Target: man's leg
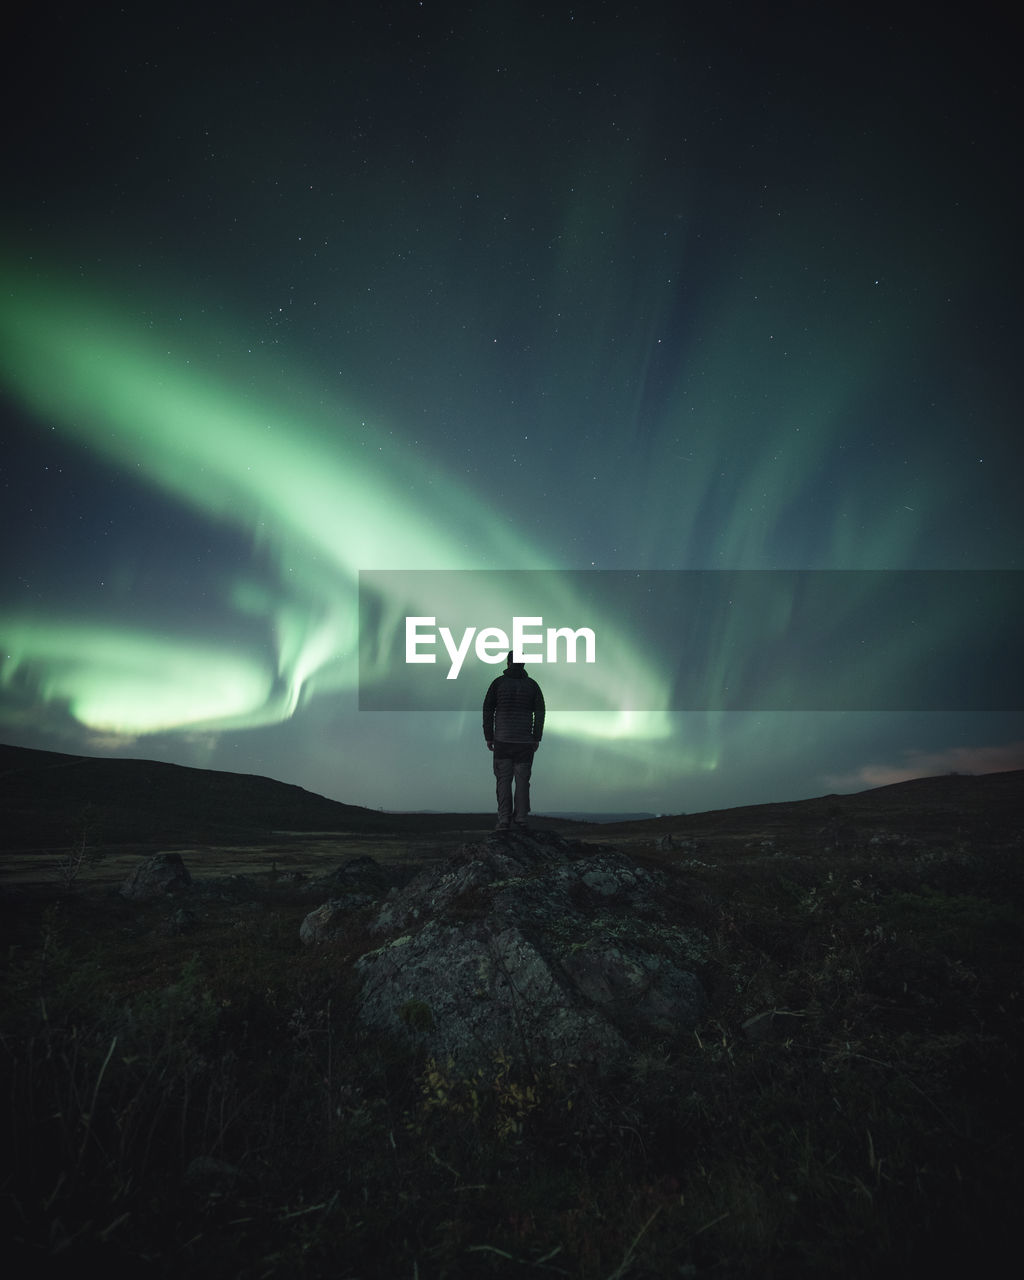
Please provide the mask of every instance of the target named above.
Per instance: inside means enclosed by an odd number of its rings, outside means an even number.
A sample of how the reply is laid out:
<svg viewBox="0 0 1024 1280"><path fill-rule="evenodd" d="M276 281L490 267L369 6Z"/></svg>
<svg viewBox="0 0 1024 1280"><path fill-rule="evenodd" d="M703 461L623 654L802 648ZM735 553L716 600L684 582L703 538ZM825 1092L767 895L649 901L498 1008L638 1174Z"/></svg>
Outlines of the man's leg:
<svg viewBox="0 0 1024 1280"><path fill-rule="evenodd" d="M493 754L493 770L496 781L496 792L499 827L508 827L511 821L513 808L512 787L513 771L515 767L514 762L504 755L499 755L497 745Z"/></svg>
<svg viewBox="0 0 1024 1280"><path fill-rule="evenodd" d="M515 762L514 767L515 788L514 809L514 820L517 824L526 825L530 809L530 783L532 768L532 753L529 759Z"/></svg>

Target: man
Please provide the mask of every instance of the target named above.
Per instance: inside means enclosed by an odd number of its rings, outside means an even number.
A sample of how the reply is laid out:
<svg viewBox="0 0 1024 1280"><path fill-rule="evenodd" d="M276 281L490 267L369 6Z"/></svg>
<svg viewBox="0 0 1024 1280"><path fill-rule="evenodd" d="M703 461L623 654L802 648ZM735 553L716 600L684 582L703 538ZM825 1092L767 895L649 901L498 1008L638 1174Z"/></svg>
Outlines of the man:
<svg viewBox="0 0 1024 1280"><path fill-rule="evenodd" d="M533 757L542 737L545 715L545 704L540 685L526 674L523 664L514 662L511 650L507 656L506 670L490 684L483 703L483 732L488 749L492 751L498 810L497 830L507 830L514 821L515 828L525 828L530 810L529 789Z"/></svg>

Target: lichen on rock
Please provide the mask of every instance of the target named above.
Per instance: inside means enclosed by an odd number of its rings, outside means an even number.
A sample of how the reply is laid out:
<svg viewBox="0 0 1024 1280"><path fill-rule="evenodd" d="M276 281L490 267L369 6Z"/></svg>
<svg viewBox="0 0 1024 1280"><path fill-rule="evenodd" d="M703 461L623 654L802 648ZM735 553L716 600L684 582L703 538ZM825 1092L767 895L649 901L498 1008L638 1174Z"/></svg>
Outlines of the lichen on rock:
<svg viewBox="0 0 1024 1280"><path fill-rule="evenodd" d="M708 956L708 940L699 932L667 917L666 873L642 867L619 851L583 847L548 832L494 836L462 846L446 864L428 869L383 901L369 919L370 932L394 935L391 940L360 957L355 966L361 981L357 1015L362 1023L417 1044L430 1053L468 1064L486 1062L498 1052L529 1063L584 1062L611 1065L627 1052L630 1041L645 1036L673 1037L690 1031L702 1014L706 999L695 970Z"/></svg>

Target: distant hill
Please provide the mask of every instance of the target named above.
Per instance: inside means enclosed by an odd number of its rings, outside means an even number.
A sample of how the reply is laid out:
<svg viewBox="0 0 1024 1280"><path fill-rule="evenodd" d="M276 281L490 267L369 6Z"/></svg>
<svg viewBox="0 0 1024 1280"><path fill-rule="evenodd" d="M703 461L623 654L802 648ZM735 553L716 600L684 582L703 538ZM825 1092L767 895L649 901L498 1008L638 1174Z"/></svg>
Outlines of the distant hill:
<svg viewBox="0 0 1024 1280"><path fill-rule="evenodd" d="M272 832L333 832L405 834L423 837L455 827L465 831L491 828L494 814L389 813L332 800L274 779L147 761L76 756L0 744L0 851L67 848L81 838L87 826L90 845L251 844L265 842ZM536 815L544 825L569 830L579 822L598 823L602 840L620 834L655 840L668 833L679 839L742 841L751 838L816 839L823 829L844 827L866 835L881 830L923 837L977 834L1005 839L1024 834L1024 769L978 776L953 775L916 779L850 794L661 817L601 814Z"/></svg>
<svg viewBox="0 0 1024 1280"><path fill-rule="evenodd" d="M537 818L553 818L573 822L580 822L600 824L636 822L649 820L657 816L650 812L597 812L575 811L550 811L545 813L537 813Z"/></svg>
<svg viewBox="0 0 1024 1280"><path fill-rule="evenodd" d="M86 823L90 827L89 843L112 844L167 842L242 843L265 837L271 831L363 831L391 828L394 824L378 811L333 801L295 786L264 777L208 770L142 760L93 758L0 745L0 849L65 847L80 837Z"/></svg>
<svg viewBox="0 0 1024 1280"><path fill-rule="evenodd" d="M847 839L866 838L882 832L922 839L969 837L1003 840L1024 838L1024 769L980 775L951 774L908 780L851 794L831 794L804 800L762 804L659 817L644 823L609 824L601 828L602 835L636 834L641 828L655 838L662 835L699 840L778 838L793 848L794 837L820 846L820 833L846 831Z"/></svg>

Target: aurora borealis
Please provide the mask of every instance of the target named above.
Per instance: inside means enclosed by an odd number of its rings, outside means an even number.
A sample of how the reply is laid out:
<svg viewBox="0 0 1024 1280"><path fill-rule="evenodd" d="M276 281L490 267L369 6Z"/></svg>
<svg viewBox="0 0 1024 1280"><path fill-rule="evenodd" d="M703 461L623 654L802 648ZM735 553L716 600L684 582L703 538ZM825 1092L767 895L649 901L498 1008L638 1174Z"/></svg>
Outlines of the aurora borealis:
<svg viewBox="0 0 1024 1280"><path fill-rule="evenodd" d="M53 29L29 16L15 33L20 69L6 86L8 119L19 119L0 224L0 372L4 426L3 575L0 581L0 740L56 750L137 756L274 776L346 802L389 808L488 809L493 789L476 713L359 710L357 578L370 570L544 570L536 614L554 614L587 570L1019 570L1021 565L1018 193L1010 159L1017 147L1010 34L994 15L967 34L942 20L794 9L783 18L740 4L682 22L678 6L428 4L310 5L298 16L216 3L159 16L99 6ZM1024 766L1020 710L673 711L672 663L610 597L601 612L615 623L614 673L593 710L550 716L536 772L538 809L675 812L849 790L911 774ZM954 599L921 644L921 662L949 658L971 615ZM432 607L398 598L380 602L387 626ZM746 636L747 681L757 681L757 639ZM481 699L494 668L478 669Z"/></svg>

